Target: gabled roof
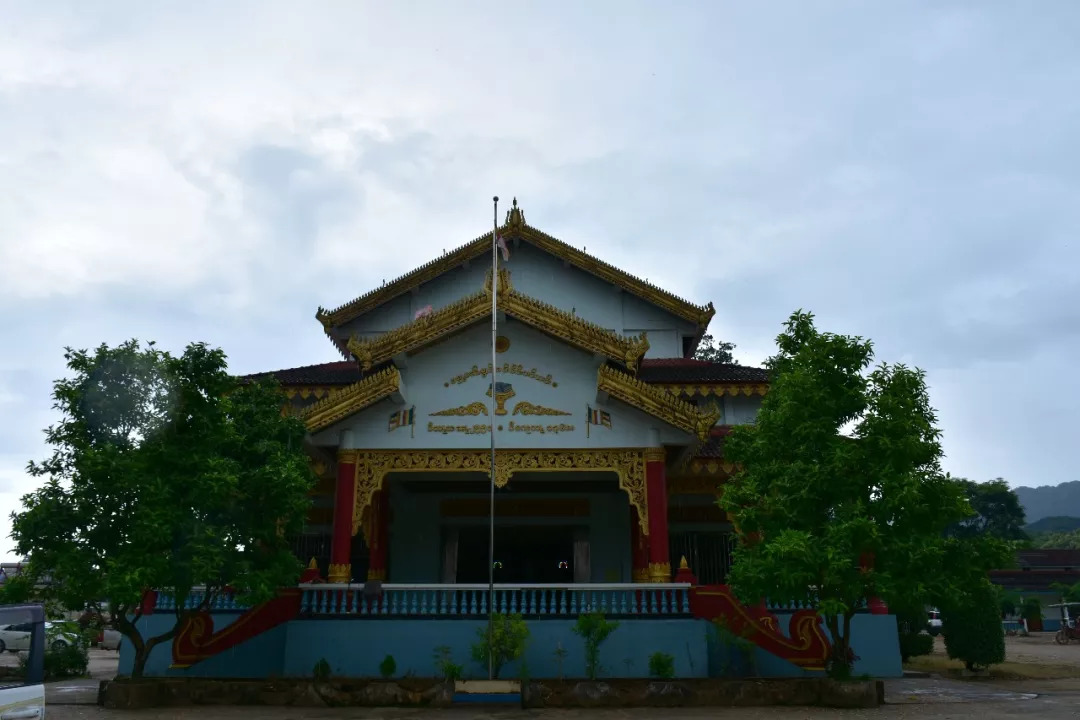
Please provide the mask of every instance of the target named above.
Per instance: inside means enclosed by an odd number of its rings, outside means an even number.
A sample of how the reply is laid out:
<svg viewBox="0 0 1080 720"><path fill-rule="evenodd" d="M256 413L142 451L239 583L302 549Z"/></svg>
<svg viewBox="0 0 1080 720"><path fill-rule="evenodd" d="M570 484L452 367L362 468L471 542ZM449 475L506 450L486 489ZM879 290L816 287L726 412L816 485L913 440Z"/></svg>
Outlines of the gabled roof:
<svg viewBox="0 0 1080 720"><path fill-rule="evenodd" d="M600 367L598 373L598 389L623 402L686 432L693 434L701 441L705 440L721 414L720 409L702 410L663 389L652 386L606 365Z"/></svg>
<svg viewBox="0 0 1080 720"><path fill-rule="evenodd" d="M649 358L643 360L637 377L645 382L666 384L685 383L768 383L770 374L765 369L734 364L713 363L708 361L689 358Z"/></svg>
<svg viewBox="0 0 1080 720"><path fill-rule="evenodd" d="M513 208L507 213L506 222L498 232L507 240L516 239L528 243L673 314L697 325L702 333L715 313L711 302L703 306L696 305L628 273L526 224L523 212L517 207L515 199ZM465 262L491 253L492 236L490 232L412 271L333 310L318 309L316 316L326 329L338 327L403 294L442 275Z"/></svg>
<svg viewBox="0 0 1080 720"><path fill-rule="evenodd" d="M523 295L512 288L509 271L502 268L499 272L498 305L500 310L544 333L563 340L584 350L603 356L634 371L649 345L645 332L638 337L625 337L540 301ZM489 270L484 289L436 311L371 339L350 338L346 347L359 361L362 370L367 371L402 353L414 352L492 315L491 274Z"/></svg>
<svg viewBox="0 0 1080 720"><path fill-rule="evenodd" d="M309 432L317 432L398 392L401 378L398 369L390 367L333 393L327 397L300 411L300 416L305 422Z"/></svg>

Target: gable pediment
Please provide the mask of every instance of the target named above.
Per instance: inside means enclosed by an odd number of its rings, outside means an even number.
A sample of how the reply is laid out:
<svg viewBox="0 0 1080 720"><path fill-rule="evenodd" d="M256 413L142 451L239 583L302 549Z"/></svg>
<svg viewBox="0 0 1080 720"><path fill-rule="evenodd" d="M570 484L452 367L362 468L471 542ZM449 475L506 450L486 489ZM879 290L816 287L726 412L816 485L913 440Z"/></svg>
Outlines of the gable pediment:
<svg viewBox="0 0 1080 720"><path fill-rule="evenodd" d="M526 243L570 265L620 289L704 331L715 312L712 303L697 305L599 259L527 224L516 204L507 214L506 222L498 231L510 243ZM425 284L429 283L463 265L490 255L492 248L492 236L490 232L384 285L332 310L319 308L316 315L328 333L356 319Z"/></svg>
<svg viewBox="0 0 1080 720"><path fill-rule="evenodd" d="M501 269L499 273L497 310L544 333L585 351L604 357L634 371L650 346L645 333L637 337L625 337L517 291L512 286L509 270ZM490 317L492 310L492 285L489 271L484 288L434 312L373 338L365 339L354 337L347 342L347 349L360 363L362 370L367 371L400 355L415 352Z"/></svg>

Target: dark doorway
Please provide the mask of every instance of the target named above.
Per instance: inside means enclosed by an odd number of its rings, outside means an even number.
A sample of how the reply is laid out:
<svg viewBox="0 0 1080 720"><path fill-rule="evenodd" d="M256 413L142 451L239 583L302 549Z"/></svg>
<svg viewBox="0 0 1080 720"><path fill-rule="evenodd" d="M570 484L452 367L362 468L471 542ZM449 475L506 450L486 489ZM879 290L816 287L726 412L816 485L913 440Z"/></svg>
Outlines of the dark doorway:
<svg viewBox="0 0 1080 720"><path fill-rule="evenodd" d="M494 577L495 583L536 583L569 584L574 581L574 528L557 526L529 526L495 527L495 565ZM483 526L468 526L458 529L458 542L456 582L468 584L488 582L489 527Z"/></svg>

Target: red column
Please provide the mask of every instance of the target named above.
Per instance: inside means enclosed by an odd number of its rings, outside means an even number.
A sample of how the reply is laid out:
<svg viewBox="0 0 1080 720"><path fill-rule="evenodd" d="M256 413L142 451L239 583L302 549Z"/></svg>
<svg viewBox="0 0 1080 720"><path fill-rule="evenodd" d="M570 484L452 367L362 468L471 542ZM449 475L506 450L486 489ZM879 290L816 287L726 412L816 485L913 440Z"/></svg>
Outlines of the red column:
<svg viewBox="0 0 1080 720"><path fill-rule="evenodd" d="M636 506L630 505L630 532L632 567L632 582L648 582L649 549L648 536L642 533L640 525L640 516Z"/></svg>
<svg viewBox="0 0 1080 720"><path fill-rule="evenodd" d="M873 596L868 598L867 605L871 615L886 615L890 613L887 604L879 597ZM875 557L873 553L863 553L860 558L860 566L863 572L871 572L874 568Z"/></svg>
<svg viewBox="0 0 1080 720"><path fill-rule="evenodd" d="M387 565L388 515L388 502L387 491L383 489L374 493L370 513L371 527L368 536L371 540L369 548L369 564L367 576L367 581L375 580L384 581L388 578L386 573Z"/></svg>
<svg viewBox="0 0 1080 720"><path fill-rule="evenodd" d="M665 451L661 448L650 448L645 450L649 537L648 541L649 551L649 581L654 582L670 582L672 574L670 565L668 527L668 502L665 466Z"/></svg>
<svg viewBox="0 0 1080 720"><path fill-rule="evenodd" d="M330 583L348 583L351 578L351 556L353 516L355 500L356 451L340 450L338 454L336 491L334 505L331 557L327 575Z"/></svg>

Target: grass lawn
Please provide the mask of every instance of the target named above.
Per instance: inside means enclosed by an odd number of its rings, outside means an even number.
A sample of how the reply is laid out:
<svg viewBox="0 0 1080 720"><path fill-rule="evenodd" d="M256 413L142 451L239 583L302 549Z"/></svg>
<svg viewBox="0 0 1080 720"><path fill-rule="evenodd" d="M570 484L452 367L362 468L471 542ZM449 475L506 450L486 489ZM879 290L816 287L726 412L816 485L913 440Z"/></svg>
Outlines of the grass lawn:
<svg viewBox="0 0 1080 720"><path fill-rule="evenodd" d="M1076 666L1023 662L1007 662L992 666L984 677L1001 680L1028 680L1071 679L1077 677L1078 671ZM961 661L947 659L944 655L934 654L912 658L903 667L907 670L934 673L957 679L970 679L963 676L964 665Z"/></svg>

